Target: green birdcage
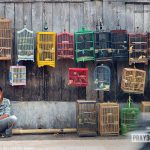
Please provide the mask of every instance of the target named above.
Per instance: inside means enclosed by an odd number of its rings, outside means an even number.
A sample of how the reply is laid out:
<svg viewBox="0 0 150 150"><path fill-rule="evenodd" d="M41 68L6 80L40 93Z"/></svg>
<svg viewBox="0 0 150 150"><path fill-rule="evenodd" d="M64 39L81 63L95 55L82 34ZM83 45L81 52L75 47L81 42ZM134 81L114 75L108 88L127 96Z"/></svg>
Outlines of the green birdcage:
<svg viewBox="0 0 150 150"><path fill-rule="evenodd" d="M132 101L130 95L129 98L127 105L121 109L121 134L124 134L135 129L137 126L138 117L140 112L140 109L136 106L134 105Z"/></svg>
<svg viewBox="0 0 150 150"><path fill-rule="evenodd" d="M86 30L85 28L81 28L83 29L78 32L76 32L74 33L75 43L75 47L76 61L79 62L91 61L95 61L95 57L94 44L94 32L92 31Z"/></svg>

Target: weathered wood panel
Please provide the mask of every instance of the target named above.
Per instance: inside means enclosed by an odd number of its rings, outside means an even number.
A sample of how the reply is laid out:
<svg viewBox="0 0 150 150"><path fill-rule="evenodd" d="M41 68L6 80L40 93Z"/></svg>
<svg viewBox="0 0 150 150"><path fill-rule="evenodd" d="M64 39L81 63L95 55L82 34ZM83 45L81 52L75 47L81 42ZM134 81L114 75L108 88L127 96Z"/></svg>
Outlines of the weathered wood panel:
<svg viewBox="0 0 150 150"><path fill-rule="evenodd" d="M144 32L150 32L150 5L144 5Z"/></svg>

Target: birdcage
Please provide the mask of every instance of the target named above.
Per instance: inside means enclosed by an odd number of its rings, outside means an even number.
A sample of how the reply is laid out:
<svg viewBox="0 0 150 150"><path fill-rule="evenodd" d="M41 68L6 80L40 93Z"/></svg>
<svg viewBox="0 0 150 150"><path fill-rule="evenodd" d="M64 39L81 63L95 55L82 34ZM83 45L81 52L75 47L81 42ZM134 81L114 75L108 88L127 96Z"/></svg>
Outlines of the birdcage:
<svg viewBox="0 0 150 150"><path fill-rule="evenodd" d="M141 63L148 64L148 41L147 43L148 39L147 34L129 34L129 65L137 63Z"/></svg>
<svg viewBox="0 0 150 150"><path fill-rule="evenodd" d="M149 112L150 114L150 101L143 101L141 104L141 111L144 112Z"/></svg>
<svg viewBox="0 0 150 150"><path fill-rule="evenodd" d="M97 31L94 33L95 49L95 55L96 61L108 61L112 60L112 56L111 41L111 37L110 32L101 32Z"/></svg>
<svg viewBox="0 0 150 150"><path fill-rule="evenodd" d="M64 31L63 33L57 34L57 59L74 59L74 35L71 33Z"/></svg>
<svg viewBox="0 0 150 150"><path fill-rule="evenodd" d="M37 61L38 67L47 66L55 67L55 47L56 33L54 32L38 32L37 35Z"/></svg>
<svg viewBox="0 0 150 150"><path fill-rule="evenodd" d="M80 136L96 136L97 134L97 122L96 115L97 117L96 108L96 101L84 100L77 100L77 116L76 114L77 118L77 134Z"/></svg>
<svg viewBox="0 0 150 150"><path fill-rule="evenodd" d="M0 60L10 60L11 58L12 42L12 32L11 25L11 21L8 19L1 18L0 21Z"/></svg>
<svg viewBox="0 0 150 150"><path fill-rule="evenodd" d="M125 30L112 30L111 33L111 48L113 49L113 53L112 56L113 54L113 59L116 60L122 61L123 60L127 60L128 58L128 38L127 31Z"/></svg>
<svg viewBox="0 0 150 150"><path fill-rule="evenodd" d="M111 74L110 73L110 69L109 67L105 65L100 65L102 66L97 66L94 71L94 89L96 90L105 91L109 91L110 89L110 78Z"/></svg>
<svg viewBox="0 0 150 150"><path fill-rule="evenodd" d="M75 47L76 61L78 62L93 61L95 60L95 56L94 43L94 32L92 31L87 30L84 28L82 28L82 30L78 32L75 32L74 37L75 35Z"/></svg>
<svg viewBox="0 0 150 150"><path fill-rule="evenodd" d="M23 29L19 31L17 31L17 48L18 62L24 60L30 60L34 62L34 40L33 31L29 30L26 28Z"/></svg>
<svg viewBox="0 0 150 150"><path fill-rule="evenodd" d="M137 126L138 117L140 112L140 109L131 102L131 98L129 96L129 101L127 105L126 106L121 108L121 134L124 134L135 129Z"/></svg>
<svg viewBox="0 0 150 150"><path fill-rule="evenodd" d="M26 67L24 66L10 66L9 79L10 85L14 86L25 85L26 85Z"/></svg>
<svg viewBox="0 0 150 150"><path fill-rule="evenodd" d="M131 68L124 68L123 71L122 75L121 88L124 92L128 93L143 94L144 92L145 85L146 73L144 70L142 70Z"/></svg>
<svg viewBox="0 0 150 150"><path fill-rule="evenodd" d="M86 87L88 84L88 68L69 68L69 81L68 85L73 86L82 87Z"/></svg>
<svg viewBox="0 0 150 150"><path fill-rule="evenodd" d="M99 131L100 135L119 135L119 104L115 103L111 103L109 102L107 103L100 103L99 106Z"/></svg>

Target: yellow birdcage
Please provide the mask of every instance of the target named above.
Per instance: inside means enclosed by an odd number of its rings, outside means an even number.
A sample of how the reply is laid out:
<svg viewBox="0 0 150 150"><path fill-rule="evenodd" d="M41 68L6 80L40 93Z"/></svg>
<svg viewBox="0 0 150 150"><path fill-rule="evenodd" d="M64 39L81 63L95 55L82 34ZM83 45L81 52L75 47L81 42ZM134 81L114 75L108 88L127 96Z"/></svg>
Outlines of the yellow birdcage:
<svg viewBox="0 0 150 150"><path fill-rule="evenodd" d="M12 36L11 21L9 19L1 18L0 19L0 60L10 60L11 58L12 42Z"/></svg>
<svg viewBox="0 0 150 150"><path fill-rule="evenodd" d="M56 34L55 32L37 32L37 63L38 67L48 66L55 67L55 50L56 52L55 48Z"/></svg>

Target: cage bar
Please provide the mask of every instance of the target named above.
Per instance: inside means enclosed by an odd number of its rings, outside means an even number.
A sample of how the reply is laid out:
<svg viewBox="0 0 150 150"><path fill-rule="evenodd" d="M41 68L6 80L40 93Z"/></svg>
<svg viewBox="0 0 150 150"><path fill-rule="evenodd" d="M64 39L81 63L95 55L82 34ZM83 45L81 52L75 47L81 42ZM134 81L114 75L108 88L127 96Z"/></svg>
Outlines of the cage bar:
<svg viewBox="0 0 150 150"><path fill-rule="evenodd" d="M110 32L107 32L98 31L94 32L95 50L95 57L96 61L110 61L112 60L112 56L111 41L111 36Z"/></svg>
<svg viewBox="0 0 150 150"><path fill-rule="evenodd" d="M121 108L121 134L124 134L135 129L137 126L138 119L140 111L140 109L132 103L128 103L125 107Z"/></svg>
<svg viewBox="0 0 150 150"><path fill-rule="evenodd" d="M79 62L91 61L95 61L95 57L94 42L94 32L92 31L87 30L84 28L82 28L82 30L78 32L76 32L74 33L75 39L75 47L76 61Z"/></svg>
<svg viewBox="0 0 150 150"><path fill-rule="evenodd" d="M110 78L111 74L110 73L110 69L109 67L105 65L100 65L102 66L97 66L94 71L94 89L96 90L105 91L109 91L110 89Z"/></svg>
<svg viewBox="0 0 150 150"><path fill-rule="evenodd" d="M100 103L99 106L99 131L100 135L119 135L119 104L117 103L111 103L107 102L109 103Z"/></svg>
<svg viewBox="0 0 150 150"><path fill-rule="evenodd" d="M0 60L9 60L11 59L12 43L12 36L11 21L8 19L0 18Z"/></svg>
<svg viewBox="0 0 150 150"><path fill-rule="evenodd" d="M148 101L143 101L141 104L141 112L148 112L149 114L150 110L150 102Z"/></svg>
<svg viewBox="0 0 150 150"><path fill-rule="evenodd" d="M10 66L9 77L9 79L10 85L15 86L26 85L26 67L24 66Z"/></svg>
<svg viewBox="0 0 150 150"><path fill-rule="evenodd" d="M57 57L58 61L60 59L74 59L74 35L71 33L65 31L62 33L57 34Z"/></svg>
<svg viewBox="0 0 150 150"><path fill-rule="evenodd" d="M131 68L124 68L122 74L121 88L124 92L128 93L143 94L144 92L145 85L146 73L144 70L142 70Z"/></svg>
<svg viewBox="0 0 150 150"><path fill-rule="evenodd" d="M96 115L97 117L96 108L96 101L84 100L77 100L77 116L76 114L77 118L77 134L80 136L96 136L97 134L97 122Z"/></svg>
<svg viewBox="0 0 150 150"><path fill-rule="evenodd" d="M26 61L29 60L34 62L34 38L33 31L30 30L26 28L21 29L23 30L17 31L17 48L18 62L24 60Z"/></svg>
<svg viewBox="0 0 150 150"><path fill-rule="evenodd" d="M81 87L86 87L88 84L88 68L69 68L69 76L68 74L69 78L69 81L68 85L72 86Z"/></svg>
<svg viewBox="0 0 150 150"><path fill-rule="evenodd" d="M136 34L129 34L129 65L130 65L137 63L141 63L148 64L148 38L147 34L138 34L134 33Z"/></svg>
<svg viewBox="0 0 150 150"><path fill-rule="evenodd" d="M113 59L114 60L120 60L118 61L127 60L128 58L128 38L127 31L125 30L112 30L111 33L111 47L113 50L113 55L112 53Z"/></svg>
<svg viewBox="0 0 150 150"><path fill-rule="evenodd" d="M56 34L55 32L37 32L37 63L38 67L48 66L55 67L55 50L56 52L55 48Z"/></svg>

